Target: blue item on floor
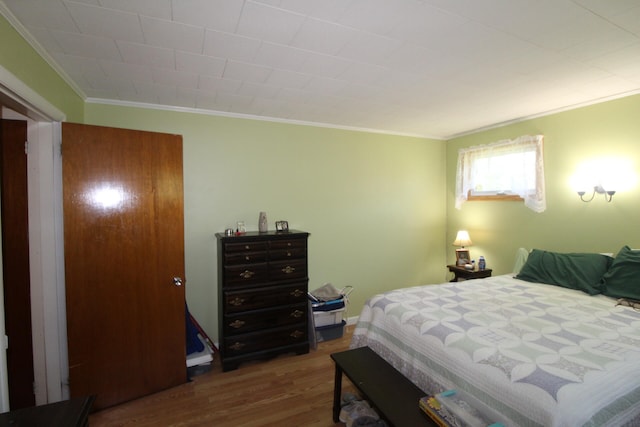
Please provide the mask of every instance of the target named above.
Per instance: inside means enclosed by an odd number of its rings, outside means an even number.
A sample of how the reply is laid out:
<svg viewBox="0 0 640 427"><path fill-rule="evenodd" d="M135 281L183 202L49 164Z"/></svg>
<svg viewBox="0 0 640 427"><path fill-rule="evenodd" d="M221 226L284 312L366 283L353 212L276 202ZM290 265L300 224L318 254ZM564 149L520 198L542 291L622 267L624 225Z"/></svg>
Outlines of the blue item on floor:
<svg viewBox="0 0 640 427"><path fill-rule="evenodd" d="M192 321L187 305L185 303L186 327L186 354L188 355L196 352L200 352L204 350L204 344L198 338L198 330Z"/></svg>
<svg viewBox="0 0 640 427"><path fill-rule="evenodd" d="M326 301L320 301L312 302L312 311L330 311L346 307L345 306L345 300L344 296L337 299Z"/></svg>

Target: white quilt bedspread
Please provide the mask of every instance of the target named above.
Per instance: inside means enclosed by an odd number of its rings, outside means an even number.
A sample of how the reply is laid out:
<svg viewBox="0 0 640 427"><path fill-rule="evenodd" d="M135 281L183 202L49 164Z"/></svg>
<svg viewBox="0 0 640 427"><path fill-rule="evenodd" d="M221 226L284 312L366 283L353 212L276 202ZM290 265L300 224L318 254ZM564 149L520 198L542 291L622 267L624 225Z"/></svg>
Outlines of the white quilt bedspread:
<svg viewBox="0 0 640 427"><path fill-rule="evenodd" d="M470 393L504 416L507 424L521 426L601 426L640 425L640 312L628 307L615 306L616 300L603 296L590 296L584 293L555 286L525 282L506 275L486 279L407 288L376 295L365 304L354 332L352 347L368 345L430 395L448 389L459 389Z"/></svg>

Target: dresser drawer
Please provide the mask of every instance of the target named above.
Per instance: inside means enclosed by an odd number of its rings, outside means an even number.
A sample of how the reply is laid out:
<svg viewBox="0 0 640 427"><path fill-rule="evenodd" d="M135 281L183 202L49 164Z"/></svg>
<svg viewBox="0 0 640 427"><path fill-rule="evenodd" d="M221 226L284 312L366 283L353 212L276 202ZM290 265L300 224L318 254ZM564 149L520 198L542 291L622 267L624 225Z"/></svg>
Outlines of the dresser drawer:
<svg viewBox="0 0 640 427"><path fill-rule="evenodd" d="M233 313L298 303L307 301L307 286L305 282L285 286L265 287L257 289L250 289L234 291L225 291L223 295L224 299L224 307L225 313Z"/></svg>
<svg viewBox="0 0 640 427"><path fill-rule="evenodd" d="M271 260L274 261L291 259L302 258L306 257L306 247L294 247L287 249L280 249L276 250L274 249L270 250L269 254Z"/></svg>
<svg viewBox="0 0 640 427"><path fill-rule="evenodd" d="M296 325L251 333L226 337L224 338L223 347L223 353L227 357L233 357L257 351L262 351L274 348L303 343L307 341L307 323L302 323Z"/></svg>
<svg viewBox="0 0 640 427"><path fill-rule="evenodd" d="M252 264L250 263L263 263L267 261L267 251L259 251L257 252L235 252L225 253L224 257L225 265Z"/></svg>
<svg viewBox="0 0 640 427"><path fill-rule="evenodd" d="M224 328L226 336L245 333L263 329L267 329L304 322L307 322L308 310L308 303L305 302L300 304L271 309L243 312L236 314L231 314L224 316Z"/></svg>
<svg viewBox="0 0 640 427"><path fill-rule="evenodd" d="M286 261L276 261L269 263L269 279L272 281L279 280L302 279L307 278L307 264L306 259L294 259Z"/></svg>
<svg viewBox="0 0 640 427"><path fill-rule="evenodd" d="M307 244L306 239L291 239L289 240L277 240L271 241L270 246L272 250L300 248L306 248Z"/></svg>
<svg viewBox="0 0 640 427"><path fill-rule="evenodd" d="M245 285L257 284L266 282L268 278L268 267L267 263L260 263L256 264L249 264L224 266L224 286Z"/></svg>
<svg viewBox="0 0 640 427"><path fill-rule="evenodd" d="M226 253L233 252L243 252L262 251L266 251L268 247L268 243L263 241L245 241L241 242L224 243L224 250Z"/></svg>

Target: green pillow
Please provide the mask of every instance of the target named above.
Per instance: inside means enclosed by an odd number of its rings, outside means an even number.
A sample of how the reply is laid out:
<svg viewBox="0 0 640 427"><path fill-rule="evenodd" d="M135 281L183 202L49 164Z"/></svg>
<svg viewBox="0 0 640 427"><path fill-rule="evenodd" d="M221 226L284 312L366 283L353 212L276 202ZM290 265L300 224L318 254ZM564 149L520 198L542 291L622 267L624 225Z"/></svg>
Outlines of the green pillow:
<svg viewBox="0 0 640 427"><path fill-rule="evenodd" d="M611 257L605 255L593 253L558 253L534 249L529 255L527 261L516 278L527 281L554 285L583 291L591 295L601 293L601 279L608 270L612 262Z"/></svg>
<svg viewBox="0 0 640 427"><path fill-rule="evenodd" d="M619 298L626 298L640 300L640 251L631 250L628 246L624 246L618 253L614 259L610 268L602 279L602 293L608 296Z"/></svg>

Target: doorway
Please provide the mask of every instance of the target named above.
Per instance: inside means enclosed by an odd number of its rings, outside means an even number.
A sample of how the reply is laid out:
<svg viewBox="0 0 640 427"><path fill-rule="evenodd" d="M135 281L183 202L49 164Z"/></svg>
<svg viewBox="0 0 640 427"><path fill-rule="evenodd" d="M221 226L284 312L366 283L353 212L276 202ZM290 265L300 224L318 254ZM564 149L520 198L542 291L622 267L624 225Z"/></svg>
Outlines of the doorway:
<svg viewBox="0 0 640 427"><path fill-rule="evenodd" d="M7 360L10 409L19 409L35 405L33 357L30 290L29 235L28 212L27 157L25 147L27 136L27 121L1 119L0 124L0 212L2 220L2 252L6 335L8 339Z"/></svg>
<svg viewBox="0 0 640 427"><path fill-rule="evenodd" d="M31 286L31 310L34 384L36 405L60 401L68 398L66 340L66 327L64 314L64 273L62 239L61 162L59 150L54 149L60 144L60 122L67 118L64 114L0 65L0 117L27 121L28 157L28 179L29 266ZM11 409L9 399L5 348L0 348L0 413ZM0 305L0 339L5 336L4 317L6 307L2 298ZM0 291L5 286L0 276ZM0 262L0 271L5 267Z"/></svg>

